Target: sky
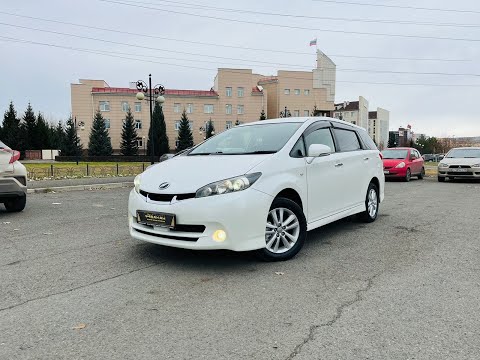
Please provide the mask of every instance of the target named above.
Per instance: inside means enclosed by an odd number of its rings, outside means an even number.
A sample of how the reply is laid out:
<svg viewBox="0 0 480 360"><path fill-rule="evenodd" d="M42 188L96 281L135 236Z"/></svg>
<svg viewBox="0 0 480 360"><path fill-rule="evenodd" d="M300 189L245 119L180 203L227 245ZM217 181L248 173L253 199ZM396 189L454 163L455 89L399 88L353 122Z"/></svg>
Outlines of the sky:
<svg viewBox="0 0 480 360"><path fill-rule="evenodd" d="M110 86L127 87L130 81L146 79L151 72L154 82L171 89L210 89L218 67L252 68L254 72L266 75L276 74L277 70L312 70L316 65L315 47L309 47L309 41L317 37L319 48L337 64L336 102L353 101L362 95L370 102L370 112L378 107L390 110L390 130L410 124L415 132L440 137L480 136L480 118L475 104L480 95L480 3L475 0L458 0L454 2L441 0L265 0L220 1L204 0L81 0L26 0L14 2L2 0L0 10L0 112L4 112L12 100L19 113L23 113L29 101L36 112L40 111L51 121L65 120L71 112L70 85L81 78L104 79Z"/></svg>

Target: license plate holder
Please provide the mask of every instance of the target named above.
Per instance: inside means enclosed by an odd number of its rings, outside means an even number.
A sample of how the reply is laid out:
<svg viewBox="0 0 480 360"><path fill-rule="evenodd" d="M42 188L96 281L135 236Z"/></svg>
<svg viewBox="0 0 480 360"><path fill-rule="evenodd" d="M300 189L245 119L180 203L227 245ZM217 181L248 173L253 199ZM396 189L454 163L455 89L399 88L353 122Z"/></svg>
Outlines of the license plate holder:
<svg viewBox="0 0 480 360"><path fill-rule="evenodd" d="M455 172L468 172L469 169L465 168L453 168L455 169L450 169L453 170Z"/></svg>
<svg viewBox="0 0 480 360"><path fill-rule="evenodd" d="M388 170L384 170L384 174L388 175L389 173L390 175L390 171Z"/></svg>
<svg viewBox="0 0 480 360"><path fill-rule="evenodd" d="M137 222L144 225L171 228L171 229L175 228L176 218L174 214L163 213L150 211L143 211L139 210L137 213Z"/></svg>

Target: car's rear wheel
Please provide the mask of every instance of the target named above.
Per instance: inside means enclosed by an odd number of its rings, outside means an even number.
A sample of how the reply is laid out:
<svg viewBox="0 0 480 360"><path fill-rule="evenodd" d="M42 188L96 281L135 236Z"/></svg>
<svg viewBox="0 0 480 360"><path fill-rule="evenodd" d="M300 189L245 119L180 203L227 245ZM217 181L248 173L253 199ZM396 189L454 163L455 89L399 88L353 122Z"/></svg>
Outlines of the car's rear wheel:
<svg viewBox="0 0 480 360"><path fill-rule="evenodd" d="M366 197L365 202L365 211L359 214L362 221L369 223L375 221L378 215L379 207L379 200L380 200L378 187L374 183L370 183L368 188Z"/></svg>
<svg viewBox="0 0 480 360"><path fill-rule="evenodd" d="M408 168L406 174L405 179L403 179L407 182L409 182L411 179L411 172L410 168Z"/></svg>
<svg viewBox="0 0 480 360"><path fill-rule="evenodd" d="M25 195L10 199L4 202L5 209L9 212L19 212L23 211L26 205L26 195Z"/></svg>
<svg viewBox="0 0 480 360"><path fill-rule="evenodd" d="M421 180L424 178L425 174L425 169L426 168L422 167L421 172L418 176L418 179Z"/></svg>
<svg viewBox="0 0 480 360"><path fill-rule="evenodd" d="M446 178L444 177L437 176L439 177L437 177L439 183L440 182L445 182Z"/></svg>
<svg viewBox="0 0 480 360"><path fill-rule="evenodd" d="M257 256L266 261L281 261L290 259L298 253L303 246L306 238L307 229L305 217L301 208L298 204L291 200L279 197L275 199L272 204L266 220L265 239L266 244L265 248L256 251Z"/></svg>

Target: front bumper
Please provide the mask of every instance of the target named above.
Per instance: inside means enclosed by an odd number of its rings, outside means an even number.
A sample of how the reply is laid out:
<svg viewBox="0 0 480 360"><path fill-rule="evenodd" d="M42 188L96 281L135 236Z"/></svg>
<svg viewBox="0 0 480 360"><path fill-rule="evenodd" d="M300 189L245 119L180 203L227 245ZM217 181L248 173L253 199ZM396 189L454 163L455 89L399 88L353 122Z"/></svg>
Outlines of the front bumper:
<svg viewBox="0 0 480 360"><path fill-rule="evenodd" d="M201 198L195 198L171 203L146 201L145 197L132 190L129 196L128 214L130 235L136 239L162 245L181 248L202 250L225 249L236 251L247 251L259 249L265 247L265 225L268 212L274 197L251 188L240 192ZM204 226L206 230L199 232L176 231L168 228L156 227L139 224L136 219L137 210L151 211L172 214L176 216L177 226L188 225ZM222 230L226 232L226 239L222 242L217 242L211 237L216 230Z"/></svg>
<svg viewBox="0 0 480 360"><path fill-rule="evenodd" d="M399 177L397 178L402 178L406 177L407 167L403 167L405 168L394 168L384 169L384 172L385 178L394 178Z"/></svg>
<svg viewBox="0 0 480 360"><path fill-rule="evenodd" d="M457 178L474 179L480 179L480 169L479 167L471 168L461 168L462 171L459 171L459 168L446 168L442 167L441 169L439 166L438 171L438 176L441 177L453 177Z"/></svg>
<svg viewBox="0 0 480 360"><path fill-rule="evenodd" d="M18 178L12 177L0 177L0 199L14 197L22 196L26 195L27 191L27 186L21 183ZM24 178L24 182L26 183L26 178Z"/></svg>

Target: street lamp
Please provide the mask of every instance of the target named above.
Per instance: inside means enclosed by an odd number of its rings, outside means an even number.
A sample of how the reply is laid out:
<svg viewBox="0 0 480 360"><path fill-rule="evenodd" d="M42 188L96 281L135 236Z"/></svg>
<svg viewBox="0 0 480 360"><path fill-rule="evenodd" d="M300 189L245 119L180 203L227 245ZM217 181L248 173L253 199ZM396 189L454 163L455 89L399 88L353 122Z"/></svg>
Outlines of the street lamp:
<svg viewBox="0 0 480 360"><path fill-rule="evenodd" d="M74 123L76 139L75 138L76 142L78 138L78 128L79 126L81 130L84 130L85 126L84 122L82 121L79 122L78 127L77 126L77 120L75 115L74 119ZM78 144L75 144L76 154L76 162L77 166L79 163L79 161L78 156L79 158L78 149Z"/></svg>
<svg viewBox="0 0 480 360"><path fill-rule="evenodd" d="M154 150L153 127L153 108L152 104L154 100L154 95L158 97L155 99L159 104L161 108L165 100L164 96L165 92L165 89L163 85L157 84L152 88L151 74L149 74L149 82L148 86L144 81L140 80L136 81L136 87L139 92L136 94L136 98L140 101L144 100L147 93L147 101L149 101L150 117L151 150L151 164L154 165Z"/></svg>
<svg viewBox="0 0 480 360"><path fill-rule="evenodd" d="M199 133L201 136L203 132L205 132L205 136L204 138L206 141L207 137L207 133L212 125L211 124L211 119L207 121L206 121L204 125L199 128ZM216 133L215 132L212 128L211 134L212 136Z"/></svg>
<svg viewBox="0 0 480 360"><path fill-rule="evenodd" d="M280 113L280 117L282 118L291 117L291 113L287 108L287 107L286 105L284 111L281 111Z"/></svg>

